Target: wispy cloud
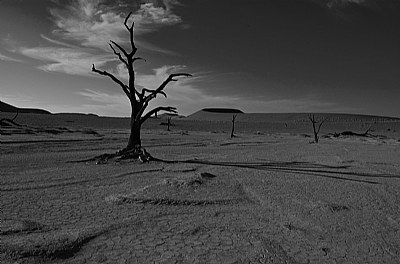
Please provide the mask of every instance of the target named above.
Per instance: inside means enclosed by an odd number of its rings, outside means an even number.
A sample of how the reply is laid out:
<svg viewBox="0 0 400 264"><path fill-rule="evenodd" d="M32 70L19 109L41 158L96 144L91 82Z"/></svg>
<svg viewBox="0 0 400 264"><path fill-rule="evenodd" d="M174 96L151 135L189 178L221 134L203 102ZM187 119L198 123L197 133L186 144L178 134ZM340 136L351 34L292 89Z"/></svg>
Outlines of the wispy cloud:
<svg viewBox="0 0 400 264"><path fill-rule="evenodd" d="M58 46L62 46L74 49L80 49L81 47L64 42L53 39L46 36L42 34L39 36L45 40L52 44L54 44Z"/></svg>
<svg viewBox="0 0 400 264"><path fill-rule="evenodd" d="M77 94L85 97L90 98L90 100L95 102L105 104L103 103L112 104L120 104L124 101L125 101L129 102L125 95L121 92L122 93L115 93L111 94L93 90L91 89L85 89L85 90L77 92L75 93ZM129 105L128 103L127 106Z"/></svg>
<svg viewBox="0 0 400 264"><path fill-rule="evenodd" d="M0 54L0 60L4 61L13 62L22 62L24 61L8 56L1 53Z"/></svg>
<svg viewBox="0 0 400 264"><path fill-rule="evenodd" d="M352 4L359 5L365 5L372 0L310 0L329 9L335 11L346 8L347 7Z"/></svg>
<svg viewBox="0 0 400 264"><path fill-rule="evenodd" d="M327 6L331 8L337 6L342 6L350 4L363 4L367 1L365 0L330 0L329 2L328 0Z"/></svg>
<svg viewBox="0 0 400 264"><path fill-rule="evenodd" d="M100 67L110 61L116 60L109 55L97 55L85 50L79 50L71 48L49 47L36 47L32 48L24 47L20 47L18 52L25 56L44 62L38 66L39 69L50 72L58 72L75 75L80 75L89 76L91 67L91 64L95 61Z"/></svg>

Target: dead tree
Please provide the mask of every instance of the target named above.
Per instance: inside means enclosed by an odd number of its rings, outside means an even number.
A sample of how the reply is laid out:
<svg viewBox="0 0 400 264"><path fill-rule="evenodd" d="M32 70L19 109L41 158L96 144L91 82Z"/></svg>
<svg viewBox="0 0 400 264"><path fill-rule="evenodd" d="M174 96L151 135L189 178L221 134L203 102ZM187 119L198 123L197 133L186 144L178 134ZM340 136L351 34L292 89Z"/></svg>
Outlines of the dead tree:
<svg viewBox="0 0 400 264"><path fill-rule="evenodd" d="M167 131L170 131L171 121L171 117L167 117Z"/></svg>
<svg viewBox="0 0 400 264"><path fill-rule="evenodd" d="M132 13L131 11L124 20L124 25L129 34L130 50L128 50L112 40L110 40L109 46L113 52L124 65L127 69L129 75L128 84L126 84L111 73L109 72L97 69L93 63L92 67L92 71L98 74L108 77L118 85L120 86L128 98L131 106L130 129L130 134L127 147L120 151L120 154L133 153L143 153L141 141L141 127L144 122L153 115L156 115L159 111L163 111L177 113L176 108L171 106L159 106L145 113L150 101L160 94L167 98L167 96L163 89L171 82L177 81L176 77L189 77L193 75L186 73L176 73L170 74L162 84L156 89L151 89L143 88L140 92L135 86L135 77L134 62L141 60L146 60L140 57L135 57L137 50L134 39L134 21L129 25L128 21Z"/></svg>
<svg viewBox="0 0 400 264"><path fill-rule="evenodd" d="M234 133L235 127L235 122L237 115L233 115L232 118L232 127L230 136L231 138L235 137Z"/></svg>
<svg viewBox="0 0 400 264"><path fill-rule="evenodd" d="M309 120L312 122L314 137L315 144L319 142L319 133L323 123L327 120L325 119L316 120L314 114L309 114L308 116Z"/></svg>

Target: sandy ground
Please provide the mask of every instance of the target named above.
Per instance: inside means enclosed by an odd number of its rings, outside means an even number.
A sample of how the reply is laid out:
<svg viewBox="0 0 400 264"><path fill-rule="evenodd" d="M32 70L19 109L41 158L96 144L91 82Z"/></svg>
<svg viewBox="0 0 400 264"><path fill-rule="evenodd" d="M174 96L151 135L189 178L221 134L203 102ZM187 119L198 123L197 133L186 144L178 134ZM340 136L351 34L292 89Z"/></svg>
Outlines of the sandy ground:
<svg viewBox="0 0 400 264"><path fill-rule="evenodd" d="M127 131L123 129L96 128L94 133L70 124L67 131L60 133L39 131L29 134L13 133L1 136L0 179L0 263L400 263L400 143L396 137L378 138L345 137L337 138L322 138L319 144L310 144L311 139L293 130L289 133L237 133L237 137L230 139L226 133L188 130L176 127L170 132L159 129L143 129L143 145L155 157L173 162L126 162L103 164L69 162L116 151L125 145Z"/></svg>

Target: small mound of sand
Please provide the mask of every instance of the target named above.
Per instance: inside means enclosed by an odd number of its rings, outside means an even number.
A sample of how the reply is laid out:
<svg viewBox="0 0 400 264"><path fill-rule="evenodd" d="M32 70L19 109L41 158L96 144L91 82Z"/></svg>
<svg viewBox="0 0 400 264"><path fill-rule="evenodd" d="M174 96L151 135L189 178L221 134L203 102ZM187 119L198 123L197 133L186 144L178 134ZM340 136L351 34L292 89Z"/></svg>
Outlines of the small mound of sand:
<svg viewBox="0 0 400 264"><path fill-rule="evenodd" d="M232 181L228 178L220 178L213 174L205 172L206 173L188 173L179 175L171 179L166 179L159 183L154 185L147 186L129 195L111 195L106 197L105 200L110 203L120 204L125 203L134 203L158 205L192 206L195 205L211 205L218 204L223 205L247 202L254 203L253 199L246 192L242 185L236 181Z"/></svg>
<svg viewBox="0 0 400 264"><path fill-rule="evenodd" d="M195 188L200 186L204 184L208 181L216 177L215 175L208 173L201 173L200 175L198 174L187 176L186 175L172 179L166 179L163 184L167 184L178 188L190 187L194 187Z"/></svg>

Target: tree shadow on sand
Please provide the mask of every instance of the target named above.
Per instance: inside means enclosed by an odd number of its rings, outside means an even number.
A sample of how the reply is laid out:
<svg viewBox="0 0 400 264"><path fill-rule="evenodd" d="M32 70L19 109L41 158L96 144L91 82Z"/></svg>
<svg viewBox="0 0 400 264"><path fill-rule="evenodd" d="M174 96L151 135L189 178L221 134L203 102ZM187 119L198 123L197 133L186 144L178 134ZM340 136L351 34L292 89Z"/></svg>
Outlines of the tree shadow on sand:
<svg viewBox="0 0 400 264"><path fill-rule="evenodd" d="M400 175L386 174L377 174L358 172L342 171L351 167L349 166L334 166L314 163L306 162L272 162L260 163L222 162L198 160L171 161L158 159L153 158L158 161L168 163L180 163L199 164L219 166L230 167L259 170L264 171L283 172L311 176L322 177L340 180L372 184L381 184L380 182L361 179L348 178L345 176L352 177L384 178L395 178L400 179Z"/></svg>

